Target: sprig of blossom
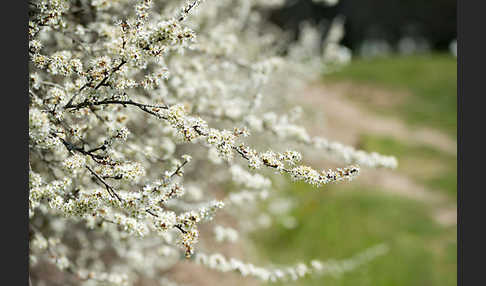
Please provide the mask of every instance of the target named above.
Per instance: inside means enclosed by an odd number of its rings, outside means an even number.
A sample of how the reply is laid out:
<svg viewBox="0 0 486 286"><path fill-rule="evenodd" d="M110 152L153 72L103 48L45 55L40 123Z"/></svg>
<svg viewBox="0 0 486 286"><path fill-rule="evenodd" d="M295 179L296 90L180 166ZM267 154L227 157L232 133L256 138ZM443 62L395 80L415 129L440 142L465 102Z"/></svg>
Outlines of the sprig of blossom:
<svg viewBox="0 0 486 286"><path fill-rule="evenodd" d="M355 269L359 266L387 253L389 248L385 244L381 244L369 248L358 254L350 258L342 260L332 260L326 261L312 260L309 264L301 263L292 266L274 267L262 267L253 265L234 258L227 258L218 253L213 254L197 253L195 258L196 262L211 269L223 272L234 271L244 276L250 276L266 282L283 282L294 281L310 275L325 275L338 276Z"/></svg>

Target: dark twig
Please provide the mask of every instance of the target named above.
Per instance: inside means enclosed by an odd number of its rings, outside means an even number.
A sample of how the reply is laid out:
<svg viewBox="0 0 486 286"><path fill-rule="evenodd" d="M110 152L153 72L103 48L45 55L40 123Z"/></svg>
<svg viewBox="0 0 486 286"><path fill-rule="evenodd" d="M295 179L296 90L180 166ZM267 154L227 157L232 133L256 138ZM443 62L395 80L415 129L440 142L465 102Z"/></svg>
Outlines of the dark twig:
<svg viewBox="0 0 486 286"><path fill-rule="evenodd" d="M176 228L180 230L183 234L188 233L179 225L175 225Z"/></svg>
<svg viewBox="0 0 486 286"><path fill-rule="evenodd" d="M176 170L171 174L169 178L172 178L180 172L180 171L188 162L186 159L182 164L178 166Z"/></svg>
<svg viewBox="0 0 486 286"><path fill-rule="evenodd" d="M97 151L98 149L102 149L101 147L95 148L91 150L87 151L80 147L78 147L71 143L59 137L59 138L67 149L70 151L75 151L80 153L84 155L90 156L96 163L106 165L115 165L117 164L113 162L111 163L108 161L106 156L103 156L94 154L94 151ZM52 135L56 136L58 135L54 134Z"/></svg>
<svg viewBox="0 0 486 286"><path fill-rule="evenodd" d="M184 9L183 13L179 18L178 20L181 22L185 19L185 17L190 11L192 9L195 7L198 1L197 0L195 1L187 7Z"/></svg>
<svg viewBox="0 0 486 286"><path fill-rule="evenodd" d="M121 69L121 67L127 63L127 61L123 59L119 65L114 68L113 69L110 73L111 74L106 75L103 79L94 89L96 90L100 87L105 84L109 77L116 72Z"/></svg>
<svg viewBox="0 0 486 286"><path fill-rule="evenodd" d="M129 105L135 106L144 111L159 118L164 119L161 115L152 110L150 110L150 108L155 109L168 109L168 107L164 105L154 105L144 104L132 101L133 100L120 100L108 99L104 100L91 102L89 101L85 101L81 103L76 105L72 105L66 108L70 108L76 110L83 108L94 106L105 105L115 104L122 105L125 107Z"/></svg>
<svg viewBox="0 0 486 286"><path fill-rule="evenodd" d="M104 185L107 191L112 197L116 197L120 202L124 202L123 201L109 184L95 172L87 165L84 166L90 171L90 173L93 175Z"/></svg>
<svg viewBox="0 0 486 286"><path fill-rule="evenodd" d="M109 77L110 77L116 72L121 69L121 67L127 63L126 59L122 59L120 63L115 67L111 70L111 72L106 75L105 76L95 87L94 89L96 90L100 87L105 84ZM93 83L94 79L90 79L86 84L81 87L77 93L73 95L66 105L64 107L65 109L73 107L72 102L73 104L74 99L78 96L81 91L88 87Z"/></svg>

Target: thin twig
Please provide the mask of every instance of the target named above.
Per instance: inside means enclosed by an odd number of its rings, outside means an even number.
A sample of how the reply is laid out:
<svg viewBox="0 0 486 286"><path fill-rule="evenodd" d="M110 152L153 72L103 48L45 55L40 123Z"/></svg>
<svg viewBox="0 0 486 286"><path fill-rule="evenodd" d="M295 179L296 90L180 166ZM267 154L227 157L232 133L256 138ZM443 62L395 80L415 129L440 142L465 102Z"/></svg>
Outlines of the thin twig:
<svg viewBox="0 0 486 286"><path fill-rule="evenodd" d="M149 108L156 109L168 109L168 107L164 105L154 105L144 104L132 101L133 100L120 100L108 99L104 100L91 102L89 101L85 101L76 105L71 105L65 108L70 108L74 110L77 110L83 108L94 106L115 104L121 105L125 107L128 105L135 106L144 111L158 118L165 119L164 117L163 117L159 114L149 109Z"/></svg>
<svg viewBox="0 0 486 286"><path fill-rule="evenodd" d="M93 174L100 182L102 182L108 192L112 197L116 197L120 202L124 202L123 201L109 184L102 178L97 174L87 165L84 166Z"/></svg>
<svg viewBox="0 0 486 286"><path fill-rule="evenodd" d="M117 71L121 69L121 67L127 63L128 62L124 59L121 59L121 60L120 64L113 68L111 72L106 75L102 80L94 89L96 90L100 87L105 84L106 80L110 77ZM73 95L66 105L63 107L66 109L74 106L72 104L74 100L77 96L78 96L80 92L93 83L94 79L91 79L91 80L81 87L77 93Z"/></svg>

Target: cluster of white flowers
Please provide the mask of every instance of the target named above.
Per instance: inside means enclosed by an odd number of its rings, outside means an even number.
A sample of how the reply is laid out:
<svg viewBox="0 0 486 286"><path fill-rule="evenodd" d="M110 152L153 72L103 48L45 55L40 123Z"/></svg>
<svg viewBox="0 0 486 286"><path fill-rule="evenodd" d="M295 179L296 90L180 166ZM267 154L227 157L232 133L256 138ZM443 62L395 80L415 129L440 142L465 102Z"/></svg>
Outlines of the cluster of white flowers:
<svg viewBox="0 0 486 286"><path fill-rule="evenodd" d="M49 119L47 112L44 112L39 109L35 108L31 108L29 111L29 133L30 145L39 148L47 149L54 148L61 144L61 141L56 137L51 134L56 130Z"/></svg>
<svg viewBox="0 0 486 286"><path fill-rule="evenodd" d="M82 155L78 154L75 154L65 159L63 163L65 168L69 170L74 171L84 167L84 166L86 162L86 158Z"/></svg>
<svg viewBox="0 0 486 286"><path fill-rule="evenodd" d="M64 281L64 285L138 285L145 279L167 283L166 274L186 258L194 257L203 264L223 271L234 270L270 281L292 279L306 275L311 269L334 273L350 270L361 263L314 263L287 268L262 268L218 255L205 256L205 239L241 243L247 232L270 226L276 215L289 227L295 226L288 203L271 204L267 213L263 201L283 202L273 181L271 172L318 186L353 178L359 174L359 167L397 167L395 158L367 152L311 135L297 122L302 111L291 101L292 111L287 115L283 109L289 106L289 99L320 69L349 61L349 56L339 42L343 35L342 20L333 21L323 45L315 27L305 26L303 35L297 43L286 42L285 32L268 24L261 9L285 5L285 1L247 0L220 1L92 0L31 0L29 4L29 202L31 271L37 272L35 278L48 285L53 283L38 266L50 262L77 281ZM318 171L304 164L306 159L300 152L293 150L293 143L322 150L323 156L333 158L347 167ZM214 219L217 226L210 226L209 236L201 225L210 224ZM231 218L232 223L218 221L221 213ZM337 1L326 0L330 6ZM284 56L281 48L288 48Z"/></svg>
<svg viewBox="0 0 486 286"><path fill-rule="evenodd" d="M346 179L351 180L359 174L359 168L354 166L349 167L345 168L339 168L335 171L330 169L327 171L324 170L320 172L317 171L308 166L298 166L290 170L293 179L298 180L303 180L310 184L317 186L331 182L335 182L340 181Z"/></svg>

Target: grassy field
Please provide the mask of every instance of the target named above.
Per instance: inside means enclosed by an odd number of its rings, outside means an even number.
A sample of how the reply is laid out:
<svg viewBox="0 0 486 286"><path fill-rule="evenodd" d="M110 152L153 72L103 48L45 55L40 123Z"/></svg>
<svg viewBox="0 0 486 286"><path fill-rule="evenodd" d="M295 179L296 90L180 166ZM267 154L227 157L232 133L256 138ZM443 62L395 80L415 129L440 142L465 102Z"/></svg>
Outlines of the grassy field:
<svg viewBox="0 0 486 286"><path fill-rule="evenodd" d="M282 264L291 264L316 259L347 258L373 245L384 242L391 248L385 256L380 257L350 273L344 274L341 278L325 277L309 277L295 285L367 285L382 286L429 285L456 285L456 227L442 227L431 219L426 205L376 191L368 192L362 189L357 189L344 192L340 191L338 186L334 186L324 191L317 191L306 185L290 185L288 191L298 200L298 206L292 214L298 219L298 228L289 230L278 226L257 236L261 243L261 251L268 254L272 261Z"/></svg>
<svg viewBox="0 0 486 286"><path fill-rule="evenodd" d="M447 54L434 54L430 55L404 56L387 57L372 59L357 59L350 65L334 73L325 76L325 81L331 84L337 81L350 81L355 84L364 84L373 85L390 90L388 101L394 102L394 91L403 91L410 94L404 101L387 108L380 108L381 106L368 105L379 112L387 115L396 116L396 112L411 124L421 126L431 126L445 131L455 138L457 129L457 59ZM368 98L362 96L361 98L354 97L354 99L369 102Z"/></svg>
<svg viewBox="0 0 486 286"><path fill-rule="evenodd" d="M351 184L330 185L318 190L305 184L290 183L282 191L297 202L292 214L299 222L294 230L277 225L266 231L255 234L254 238L264 261L280 264L292 264L316 259L320 260L346 258L377 243L386 242L390 248L389 253L340 278L326 277L310 277L294 284L286 283L281 285L359 285L390 286L410 285L439 286L456 285L457 273L456 268L457 228L455 223L445 224L438 222L434 215L444 205L456 207L456 155L445 153L429 145L421 145L412 140L405 141L390 137L364 133L360 139L360 149L395 155L399 161L399 167L395 172L421 186L428 192L445 199L439 204L407 198L377 187L363 186L358 181ZM326 83L345 82L358 85L369 84L388 91L391 98L400 91L410 94L401 102L391 106L389 110L381 110L361 99L349 95L352 100L363 103L363 108L374 110L377 114L402 120L411 126L427 126L456 138L456 59L446 55L395 57L370 60L357 60L333 76L326 75Z"/></svg>

